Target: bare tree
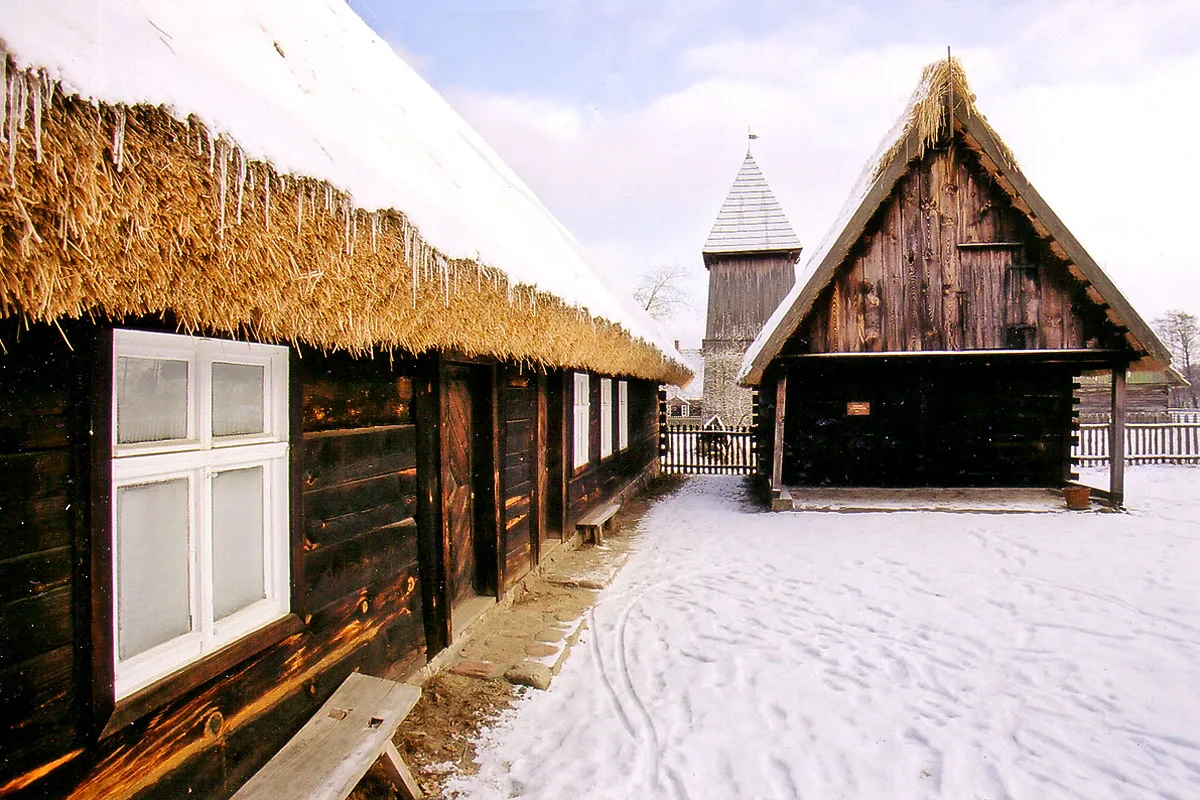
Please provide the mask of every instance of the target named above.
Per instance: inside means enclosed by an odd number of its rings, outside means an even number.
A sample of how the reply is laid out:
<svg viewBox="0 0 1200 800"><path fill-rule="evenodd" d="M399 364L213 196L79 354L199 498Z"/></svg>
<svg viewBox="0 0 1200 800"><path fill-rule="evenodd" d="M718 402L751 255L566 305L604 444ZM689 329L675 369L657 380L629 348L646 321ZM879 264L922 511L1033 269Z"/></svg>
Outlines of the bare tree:
<svg viewBox="0 0 1200 800"><path fill-rule="evenodd" d="M1196 374L1199 370L1194 369L1193 360L1200 345L1200 323L1196 316L1180 309L1172 309L1155 321L1155 328L1171 352L1177 369L1194 384L1186 390L1187 400L1193 408L1197 407L1196 381L1200 376Z"/></svg>
<svg viewBox="0 0 1200 800"><path fill-rule="evenodd" d="M652 318L661 321L669 319L677 313L691 305L692 299L685 287L687 272L681 264L662 264L655 267L643 275L633 293L633 297Z"/></svg>

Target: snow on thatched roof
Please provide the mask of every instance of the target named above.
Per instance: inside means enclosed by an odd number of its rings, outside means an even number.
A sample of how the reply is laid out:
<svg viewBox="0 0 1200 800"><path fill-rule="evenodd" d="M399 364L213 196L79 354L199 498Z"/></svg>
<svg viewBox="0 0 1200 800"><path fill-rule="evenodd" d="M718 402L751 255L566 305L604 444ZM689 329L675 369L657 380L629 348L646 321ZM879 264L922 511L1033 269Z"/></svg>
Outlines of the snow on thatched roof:
<svg viewBox="0 0 1200 800"><path fill-rule="evenodd" d="M948 124L963 133L997 183L1042 238L1052 240L1051 249L1071 265L1072 274L1087 285L1088 296L1104 307L1113 323L1127 331L1125 335L1132 349L1142 356L1139 368L1162 369L1171 362L1169 352L1023 175L1011 151L976 109L975 98L959 60L951 58L928 65L901 115L868 162L839 215L822 242L806 261L803 271L811 273L807 282L796 284L774 312L746 353L737 379L742 385L757 385L765 369L808 314L819 295L829 283L877 210L887 199L899 178L947 133ZM946 112L952 105L953 119Z"/></svg>
<svg viewBox="0 0 1200 800"><path fill-rule="evenodd" d="M679 357L692 371L693 377L690 383L681 387L668 387L667 392L668 399L679 399L687 401L701 400L703 395L704 379L704 364L703 351L699 348L685 348L677 351Z"/></svg>
<svg viewBox="0 0 1200 800"><path fill-rule="evenodd" d="M198 150L196 164L207 163L214 187L189 185L190 165L177 164L179 184L159 190L183 194L211 188L221 202L215 232L223 236L243 221L243 204L262 203L254 217L282 219L285 200L301 240L315 211L345 223L348 252L369 227L372 250L389 230L404 239L405 264L376 264L374 270L410 273L414 281L438 277L447 307L469 283L483 288L489 276L509 300L514 294L572 314L591 330L611 323L658 354L660 377L687 377L658 326L592 269L578 243L480 136L341 0L208 0L200 4L161 0L0 0L0 47L5 57L4 141L11 183L41 178L48 167L62 172L50 153L72 136L106 139L114 172L156 169L148 150L142 163L130 159L129 148L183 138ZM559 341L551 357L502 345L504 319L498 319L493 344L468 336L426 340L403 333L390 336L403 315L369 298L340 297L367 317L379 310L380 320L344 322L341 336L240 319L265 334L351 349L428 344L603 368ZM26 201L11 214L34 229L21 243L31 264L44 240L62 239L65 252L74 244L43 229ZM0 313L43 313L31 289L0 286ZM279 259L291 255L295 272L332 278L333 270L302 263L303 247L289 254L277 248ZM355 267L347 252L346 291L351 295L371 276L369 266ZM62 313L87 313L92 298L83 295L61 305ZM419 311L424 292L408 285L389 289L412 296L412 309ZM177 126L164 125L153 112L168 114ZM77 107L93 106L91 125ZM135 311L101 304L107 313ZM174 266L169 264L162 279L171 283ZM227 309L218 322L239 317ZM152 313L160 298L143 302Z"/></svg>

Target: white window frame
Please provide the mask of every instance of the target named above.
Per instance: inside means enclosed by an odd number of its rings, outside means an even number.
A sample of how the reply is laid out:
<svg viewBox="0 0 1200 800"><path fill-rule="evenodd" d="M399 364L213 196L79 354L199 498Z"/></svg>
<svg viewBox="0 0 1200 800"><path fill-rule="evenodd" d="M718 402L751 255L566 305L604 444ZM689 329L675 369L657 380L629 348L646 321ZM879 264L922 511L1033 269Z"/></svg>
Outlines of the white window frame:
<svg viewBox="0 0 1200 800"><path fill-rule="evenodd" d="M613 382L611 378L600 378L600 455L601 459L611 456L613 452Z"/></svg>
<svg viewBox="0 0 1200 800"><path fill-rule="evenodd" d="M123 329L113 331L112 452L112 506L113 556L112 560L114 689L118 700L285 616L290 610L288 490L288 351L286 347ZM119 601L121 589L118 580L119 549L117 495L120 487L171 480L185 477L189 488L189 594L193 630L124 660L120 659ZM264 583L266 597L218 621L214 620L212 590L213 583L211 479L220 472L255 467L263 469ZM122 356L184 360L188 362L187 435L185 439L127 444L119 443L116 419L119 393L117 367ZM248 364L264 367L263 431L256 434L212 437L212 363Z"/></svg>
<svg viewBox="0 0 1200 800"><path fill-rule="evenodd" d="M618 382L618 450L623 451L628 448L629 440L628 397L628 382L623 380Z"/></svg>
<svg viewBox="0 0 1200 800"><path fill-rule="evenodd" d="M587 465L590 460L589 438L590 416L590 382L588 373L575 372L574 377L573 416L573 468L578 469Z"/></svg>

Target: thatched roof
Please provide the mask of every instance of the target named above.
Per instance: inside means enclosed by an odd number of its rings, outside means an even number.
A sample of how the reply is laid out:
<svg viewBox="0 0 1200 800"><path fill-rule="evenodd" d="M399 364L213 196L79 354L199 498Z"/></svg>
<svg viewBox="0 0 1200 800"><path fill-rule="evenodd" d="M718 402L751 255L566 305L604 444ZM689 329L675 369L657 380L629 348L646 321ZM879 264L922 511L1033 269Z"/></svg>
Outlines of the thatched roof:
<svg viewBox="0 0 1200 800"><path fill-rule="evenodd" d="M758 385L767 366L780 352L790 335L801 325L875 215L906 171L946 135L951 123L1013 205L1029 221L1037 235L1048 242L1052 252L1066 263L1072 275L1085 286L1088 297L1102 308L1136 355L1135 369L1165 369L1171 361L1168 350L1023 175L1014 156L978 110L963 69L957 59L947 59L928 65L904 112L867 165L837 221L803 268L812 274L804 284L798 283L779 305L745 355L737 381L746 386ZM952 118L946 111L953 104Z"/></svg>
<svg viewBox="0 0 1200 800"><path fill-rule="evenodd" d="M440 349L678 382L689 374L656 324L593 269L576 241L461 117L345 5L314 0L214 0L197 4L158 0L64 0L8 5L0 22L3 97L0 107L0 247L0 315L43 321L86 315L115 318L170 314L184 330L248 336L355 352Z"/></svg>

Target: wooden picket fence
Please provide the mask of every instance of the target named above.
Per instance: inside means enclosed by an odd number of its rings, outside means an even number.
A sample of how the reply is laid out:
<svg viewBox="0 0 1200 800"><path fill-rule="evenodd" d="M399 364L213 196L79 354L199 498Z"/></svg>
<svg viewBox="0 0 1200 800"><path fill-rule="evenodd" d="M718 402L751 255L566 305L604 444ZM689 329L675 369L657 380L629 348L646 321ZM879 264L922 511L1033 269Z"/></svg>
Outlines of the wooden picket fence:
<svg viewBox="0 0 1200 800"><path fill-rule="evenodd" d="M1177 464L1200 463L1200 421L1195 422L1141 423L1125 424L1125 434L1126 464ZM1104 464L1109 462L1109 448L1110 424L1081 424L1078 439L1072 450L1073 461L1084 466Z"/></svg>
<svg viewBox="0 0 1200 800"><path fill-rule="evenodd" d="M704 474L754 474L757 466L757 450L753 430L748 427L720 430L706 430L690 426L666 424L660 427L660 449L661 465L664 472L671 473Z"/></svg>

